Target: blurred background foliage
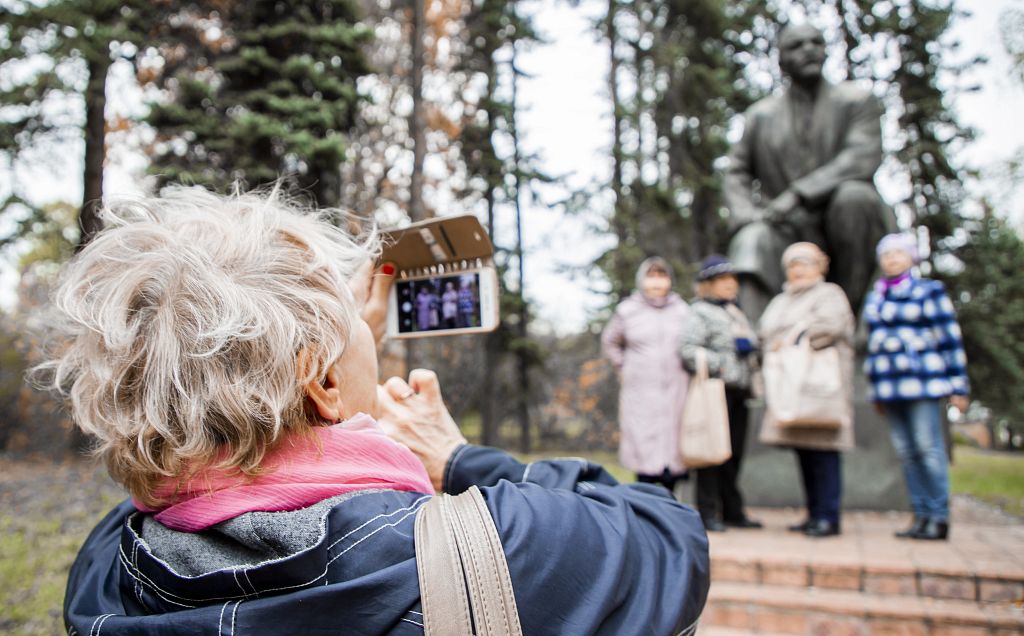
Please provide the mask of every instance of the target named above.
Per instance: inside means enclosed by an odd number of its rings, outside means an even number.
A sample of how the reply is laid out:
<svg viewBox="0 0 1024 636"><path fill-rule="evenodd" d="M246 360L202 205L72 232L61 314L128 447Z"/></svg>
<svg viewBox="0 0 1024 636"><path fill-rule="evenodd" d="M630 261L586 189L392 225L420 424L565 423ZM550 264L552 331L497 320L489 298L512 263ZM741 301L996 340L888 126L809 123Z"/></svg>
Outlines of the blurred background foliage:
<svg viewBox="0 0 1024 636"><path fill-rule="evenodd" d="M104 172L120 146L141 148L154 187L178 181L224 190L236 182L255 187L283 176L294 193L320 206L344 206L387 227L451 212L473 212L486 221L495 242L503 289L501 331L484 338L432 339L388 350L392 372L413 365L437 368L453 411L481 442L513 446L610 449L616 446L616 381L600 355L597 338L607 311L580 333L555 335L531 327L530 303L524 298L520 206L534 184L552 180L523 149L517 125L518 54L528 47L544 46L526 5L510 0L389 0L215 1L0 0L0 167L10 176L24 163L43 164L57 154L75 153L84 186L80 201L42 203L30 180L13 179L0 192L0 256L17 262L21 273L18 305L0 314L0 449L57 454L68 448L69 430L52 399L26 388L21 376L38 354L40 310L61 263L97 231ZM772 44L780 24L797 11L825 25L839 75L872 82L886 105L886 174L907 184L903 200L893 202L904 221L925 229L931 252L928 272L946 280L959 307L977 400L1019 440L1024 431L1024 275L1021 236L989 202L971 200L962 184L969 173L957 157L973 136L949 107L950 92L974 89L959 79L980 60L955 55L949 27L962 17L965 3L924 0L577 0L603 13L592 32L604 45L610 70L604 96L610 108L609 178L574 193L558 207L591 220L592 236L574 240L613 239L586 272L607 281L609 308L632 291L635 268L649 254L670 258L685 297L694 265L706 253L726 247L729 219L721 198L721 160L728 147L727 133L747 106L779 85ZM1020 29L1005 28L1005 47L1020 64ZM1020 180L1019 166L1006 166L1007 179ZM1020 24L1023 14L1011 10L1004 23Z"/></svg>

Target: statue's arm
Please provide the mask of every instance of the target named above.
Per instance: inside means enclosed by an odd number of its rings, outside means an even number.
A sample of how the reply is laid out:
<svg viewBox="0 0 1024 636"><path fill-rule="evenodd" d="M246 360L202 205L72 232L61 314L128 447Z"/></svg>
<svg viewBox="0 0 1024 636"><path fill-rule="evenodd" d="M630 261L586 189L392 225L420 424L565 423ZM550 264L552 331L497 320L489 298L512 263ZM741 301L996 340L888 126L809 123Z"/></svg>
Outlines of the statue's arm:
<svg viewBox="0 0 1024 636"><path fill-rule="evenodd" d="M867 95L855 105L852 111L848 130L839 153L828 163L795 181L790 186L799 196L803 202L813 205L824 204L842 182L854 180L870 182L882 162L882 148L881 125L882 105L874 95Z"/></svg>
<svg viewBox="0 0 1024 636"><path fill-rule="evenodd" d="M756 117L749 110L745 117L744 129L741 139L731 147L729 161L723 180L723 197L731 216L730 224L737 228L762 217L761 212L753 200L753 183L754 179L753 156L753 148L756 138Z"/></svg>

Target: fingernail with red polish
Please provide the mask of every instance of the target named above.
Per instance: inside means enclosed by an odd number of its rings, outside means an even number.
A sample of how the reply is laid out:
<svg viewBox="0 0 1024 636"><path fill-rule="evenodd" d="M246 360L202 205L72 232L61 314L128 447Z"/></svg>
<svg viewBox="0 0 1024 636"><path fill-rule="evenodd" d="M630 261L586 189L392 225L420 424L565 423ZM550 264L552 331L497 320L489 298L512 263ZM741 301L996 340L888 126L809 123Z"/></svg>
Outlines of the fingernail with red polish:
<svg viewBox="0 0 1024 636"><path fill-rule="evenodd" d="M393 275L395 272L395 267L391 264L384 264L381 269L381 272L386 275Z"/></svg>

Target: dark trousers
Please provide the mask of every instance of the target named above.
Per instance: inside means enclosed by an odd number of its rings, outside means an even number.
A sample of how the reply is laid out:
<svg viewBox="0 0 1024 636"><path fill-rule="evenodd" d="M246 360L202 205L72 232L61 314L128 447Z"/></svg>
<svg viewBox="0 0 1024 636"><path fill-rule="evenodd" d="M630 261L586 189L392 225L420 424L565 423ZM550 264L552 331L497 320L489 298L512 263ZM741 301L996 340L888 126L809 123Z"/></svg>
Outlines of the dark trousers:
<svg viewBox="0 0 1024 636"><path fill-rule="evenodd" d="M834 523L839 523L842 485L841 468L841 458L839 452L834 450L795 449L799 461L809 520L824 520Z"/></svg>
<svg viewBox="0 0 1024 636"><path fill-rule="evenodd" d="M728 461L721 465L696 469L696 502L698 511L703 519L719 519L731 521L739 521L745 517L742 496L737 486L746 440L748 416L746 401L749 394L748 390L726 388L726 395L732 451L732 455Z"/></svg>
<svg viewBox="0 0 1024 636"><path fill-rule="evenodd" d="M660 484L670 491L674 492L675 485L680 481L686 481L689 477L688 473L672 473L667 468L661 473L656 475L650 474L644 474L638 473L636 478L637 482L643 483Z"/></svg>

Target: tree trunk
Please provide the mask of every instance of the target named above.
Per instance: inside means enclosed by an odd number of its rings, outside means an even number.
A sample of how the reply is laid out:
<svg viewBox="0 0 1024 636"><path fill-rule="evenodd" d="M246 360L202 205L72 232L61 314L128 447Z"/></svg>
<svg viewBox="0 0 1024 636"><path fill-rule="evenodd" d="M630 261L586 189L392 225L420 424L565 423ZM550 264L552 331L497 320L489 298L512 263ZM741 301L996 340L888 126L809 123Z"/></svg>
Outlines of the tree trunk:
<svg viewBox="0 0 1024 636"><path fill-rule="evenodd" d="M321 169L317 171L316 179L311 188L314 197L317 205L322 208L330 208L339 206L341 195L341 183L340 166L325 166Z"/></svg>
<svg viewBox="0 0 1024 636"><path fill-rule="evenodd" d="M528 335L528 312L525 299L524 282L524 261L521 199L520 195L521 177L520 165L521 161L519 141L516 119L518 100L518 70L516 66L516 46L513 42L510 64L512 75L512 99L510 112L513 153L514 202L516 225L516 244L515 248L518 270L518 335L519 345L516 350L517 367L519 387L517 394L517 413L520 431L520 452L529 454L531 446L529 408L530 395L529 382L529 364L526 347Z"/></svg>
<svg viewBox="0 0 1024 636"><path fill-rule="evenodd" d="M423 167L426 151L425 127L422 88L425 52L424 42L425 16L425 0L412 0L412 10L410 36L411 59L410 90L413 106L408 122L409 135L413 143L413 162L410 183L408 213L411 221L415 222L425 220L428 216L423 199ZM404 360L403 376L407 370L416 367L416 343L409 339L393 349L395 355L402 355Z"/></svg>
<svg viewBox="0 0 1024 636"><path fill-rule="evenodd" d="M411 79L411 91L413 106L409 121L409 130L413 143L413 163L410 183L409 206L410 219L415 222L423 219L427 216L423 199L423 167L426 151L425 128L422 89L425 52L423 38L425 20L424 11L424 0L412 0L413 12L411 39L412 60Z"/></svg>
<svg viewBox="0 0 1024 636"><path fill-rule="evenodd" d="M623 199L623 156L621 143L622 133L622 110L619 98L618 85L619 60L616 54L618 39L615 21L618 0L610 0L606 22L606 32L609 42L610 64L609 79L609 94L611 99L613 123L612 158L613 158L612 183L613 203L612 224L619 247L625 245L628 239L627 226L624 218ZM616 254L613 258L616 279L612 284L618 287L617 302L621 302L630 292L627 282L630 276L620 255Z"/></svg>
<svg viewBox="0 0 1024 636"><path fill-rule="evenodd" d="M88 59L87 66L89 77L84 95L86 118L84 129L85 153L84 151L83 198L78 220L80 233L76 251L80 251L103 228L99 213L102 207L105 154L105 84L110 65L109 58ZM71 451L82 454L88 452L93 440L77 426L72 426L69 441Z"/></svg>
<svg viewBox="0 0 1024 636"><path fill-rule="evenodd" d="M495 384L496 368L500 360L500 337L497 331L487 334L485 342L481 408L481 430L482 444L486 446L496 446L498 442L498 417L496 411L496 401L498 397ZM494 153L493 140L495 129L495 114L492 110L493 98L496 86L495 63L490 59L487 68L487 88L484 99L487 106L487 122L485 146L487 153ZM485 162L487 228L493 243L497 243L494 238L495 220L495 190L500 184L495 182L495 175L491 174L492 162ZM501 280L499 276L499 299L501 292Z"/></svg>
<svg viewBox="0 0 1024 636"><path fill-rule="evenodd" d="M84 186L83 199L79 217L80 236L76 250L82 249L102 228L102 222L99 218L98 213L102 207L105 154L105 84L111 62L108 58L102 57L98 59L89 59L87 65L89 78L84 95L86 119L84 130L85 149L84 162Z"/></svg>

